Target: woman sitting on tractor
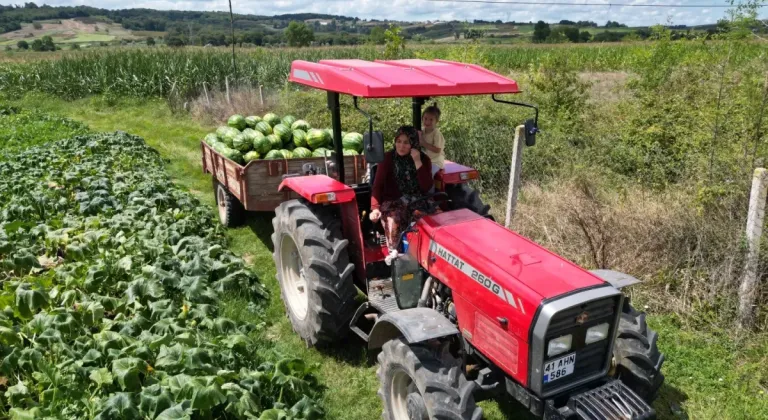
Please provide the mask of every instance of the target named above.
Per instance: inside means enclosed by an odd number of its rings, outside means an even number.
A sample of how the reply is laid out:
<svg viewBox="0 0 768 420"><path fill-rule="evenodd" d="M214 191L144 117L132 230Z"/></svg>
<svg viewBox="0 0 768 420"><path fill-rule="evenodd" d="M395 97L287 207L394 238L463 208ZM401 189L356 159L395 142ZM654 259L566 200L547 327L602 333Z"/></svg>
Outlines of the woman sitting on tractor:
<svg viewBox="0 0 768 420"><path fill-rule="evenodd" d="M418 130L411 126L401 126L396 133L394 150L385 154L385 158L378 166L372 191L370 220L375 223L382 219L389 253L386 261L388 265L398 254L397 249L402 233L411 221L411 215L409 209L416 212L417 217L427 212L434 207L429 200L421 200L410 204L413 200L427 194L433 186L433 180L431 170L432 166L429 157L420 150Z"/></svg>

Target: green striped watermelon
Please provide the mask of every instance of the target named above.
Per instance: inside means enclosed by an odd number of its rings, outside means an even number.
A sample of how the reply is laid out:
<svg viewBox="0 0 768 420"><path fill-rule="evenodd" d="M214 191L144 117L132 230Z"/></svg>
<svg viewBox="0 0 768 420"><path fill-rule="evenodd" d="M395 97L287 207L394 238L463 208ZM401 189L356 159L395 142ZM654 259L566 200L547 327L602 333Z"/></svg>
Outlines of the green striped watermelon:
<svg viewBox="0 0 768 420"><path fill-rule="evenodd" d="M258 160L260 159L260 155L258 152L254 151L250 151L244 155L244 160L246 163L250 162L254 160Z"/></svg>
<svg viewBox="0 0 768 420"><path fill-rule="evenodd" d="M327 143L326 134L323 130L317 129L310 129L308 133L306 138L308 146L312 149L316 149L322 147L324 147Z"/></svg>
<svg viewBox="0 0 768 420"><path fill-rule="evenodd" d="M267 153L264 159L269 160L283 159L283 156L280 150L271 150L271 151Z"/></svg>
<svg viewBox="0 0 768 420"><path fill-rule="evenodd" d="M210 146L212 146L216 143L220 141L219 140L218 136L214 133L210 133L205 136L204 141L204 142Z"/></svg>
<svg viewBox="0 0 768 420"><path fill-rule="evenodd" d="M289 150L285 149L281 149L280 152L285 159L291 159L294 157L292 152Z"/></svg>
<svg viewBox="0 0 768 420"><path fill-rule="evenodd" d="M258 152L262 155L266 154L272 147L270 141L264 135L259 132L254 138L252 142L254 151Z"/></svg>
<svg viewBox="0 0 768 420"><path fill-rule="evenodd" d="M312 151L304 147L297 147L292 151L294 159L295 158L307 158L312 157Z"/></svg>
<svg viewBox="0 0 768 420"><path fill-rule="evenodd" d="M269 135L273 133L272 128L269 123L265 121L261 121L256 124L255 129L256 130L260 132L264 135Z"/></svg>
<svg viewBox="0 0 768 420"><path fill-rule="evenodd" d="M232 115L228 120L227 124L231 127L235 128L239 130L243 130L247 127L245 119L242 115L236 114L237 115Z"/></svg>
<svg viewBox="0 0 768 420"><path fill-rule="evenodd" d="M308 146L307 141L307 134L304 130L296 129L298 130L293 130L292 136L293 142L297 147L306 147Z"/></svg>
<svg viewBox="0 0 768 420"><path fill-rule="evenodd" d="M241 133L235 136L233 140L233 144L232 148L233 148L243 153L248 152L252 147L252 141L245 135Z"/></svg>
<svg viewBox="0 0 768 420"><path fill-rule="evenodd" d="M362 151L363 147L363 135L355 132L350 132L345 135L342 140L342 144L344 149L348 149L357 151L358 153Z"/></svg>
<svg viewBox="0 0 768 420"><path fill-rule="evenodd" d="M251 128L255 128L256 124L261 121L262 121L261 117L257 116L249 116L245 118L245 120L247 127Z"/></svg>
<svg viewBox="0 0 768 420"><path fill-rule="evenodd" d="M327 149L323 147L321 147L316 149L312 152L312 156L315 157L321 157L330 156L331 152Z"/></svg>
<svg viewBox="0 0 768 420"><path fill-rule="evenodd" d="M266 137L270 144L271 149L276 150L278 150L282 148L282 141L279 136L278 136L274 134L271 134L267 136Z"/></svg>
<svg viewBox="0 0 768 420"><path fill-rule="evenodd" d="M292 131L293 130L301 130L305 132L309 131L311 127L310 127L309 123L304 120L296 120L295 122L291 124Z"/></svg>
<svg viewBox="0 0 768 420"><path fill-rule="evenodd" d="M286 125L287 127L292 128L292 124L297 120L296 117L295 117L291 115L287 115L282 118L282 124Z"/></svg>
<svg viewBox="0 0 768 420"><path fill-rule="evenodd" d="M264 115L263 120L273 127L278 124L281 123L281 120L276 114L272 113L268 113Z"/></svg>
<svg viewBox="0 0 768 420"><path fill-rule="evenodd" d="M290 143L292 137L292 133L291 129L287 126L283 124L278 124L273 127L273 134L279 136L284 144Z"/></svg>

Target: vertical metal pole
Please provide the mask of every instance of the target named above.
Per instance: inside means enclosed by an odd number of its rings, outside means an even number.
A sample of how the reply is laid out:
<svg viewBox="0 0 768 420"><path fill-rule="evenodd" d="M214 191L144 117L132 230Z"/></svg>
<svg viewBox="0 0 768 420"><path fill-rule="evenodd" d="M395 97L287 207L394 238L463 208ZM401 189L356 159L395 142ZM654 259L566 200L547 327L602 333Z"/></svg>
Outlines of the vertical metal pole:
<svg viewBox="0 0 768 420"><path fill-rule="evenodd" d="M232 45L232 63L233 77L237 78L236 64L235 57L235 38L234 34L233 17L232 2L233 1L229 0L230 18L231 27Z"/></svg>
<svg viewBox="0 0 768 420"><path fill-rule="evenodd" d="M425 98L412 98L412 111L413 125L417 130L421 130L421 122L422 116L421 118L422 107L425 101Z"/></svg>
<svg viewBox="0 0 768 420"><path fill-rule="evenodd" d="M757 289L759 252L763 222L765 214L766 196L768 189L768 172L763 168L757 168L754 172L749 204L748 217L746 229L746 236L748 248L745 265L744 273L739 293L739 315L737 323L738 328L750 328L754 320L754 305Z"/></svg>
<svg viewBox="0 0 768 420"><path fill-rule="evenodd" d="M512 163L511 161L509 184L506 212L505 227L509 230L516 207L517 199L520 187L520 177L522 158L522 153L525 136L525 125L521 125L516 128L513 146Z"/></svg>
<svg viewBox="0 0 768 420"><path fill-rule="evenodd" d="M327 93L328 103L328 107L331 112L333 135L334 149L336 156L336 163L339 176L339 182L345 183L344 164L343 148L341 136L341 125L340 110L339 93L330 91Z"/></svg>

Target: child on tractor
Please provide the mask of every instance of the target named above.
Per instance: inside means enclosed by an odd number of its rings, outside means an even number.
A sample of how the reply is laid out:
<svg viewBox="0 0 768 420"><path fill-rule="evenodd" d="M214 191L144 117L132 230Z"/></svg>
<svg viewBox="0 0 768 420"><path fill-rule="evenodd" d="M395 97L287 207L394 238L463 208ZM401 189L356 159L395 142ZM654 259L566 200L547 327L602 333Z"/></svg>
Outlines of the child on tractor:
<svg viewBox="0 0 768 420"><path fill-rule="evenodd" d="M430 159L432 164L431 172L433 178L438 171L444 168L444 162L445 156L444 152L445 140L442 134L437 126L440 120L441 112L436 103L434 103L425 109L422 116L423 133L421 137L421 143L425 150L425 152Z"/></svg>

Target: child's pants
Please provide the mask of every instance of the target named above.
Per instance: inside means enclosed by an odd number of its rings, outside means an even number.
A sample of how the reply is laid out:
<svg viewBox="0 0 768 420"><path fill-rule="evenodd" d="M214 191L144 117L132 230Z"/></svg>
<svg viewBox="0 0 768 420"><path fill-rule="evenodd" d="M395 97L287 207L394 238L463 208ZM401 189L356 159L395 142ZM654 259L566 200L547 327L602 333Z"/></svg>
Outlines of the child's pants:
<svg viewBox="0 0 768 420"><path fill-rule="evenodd" d="M441 168L435 164L432 164L432 166L431 170L433 182L434 182L434 178L436 174ZM430 193L434 193L435 191L435 187L433 183L433 187L430 189Z"/></svg>

